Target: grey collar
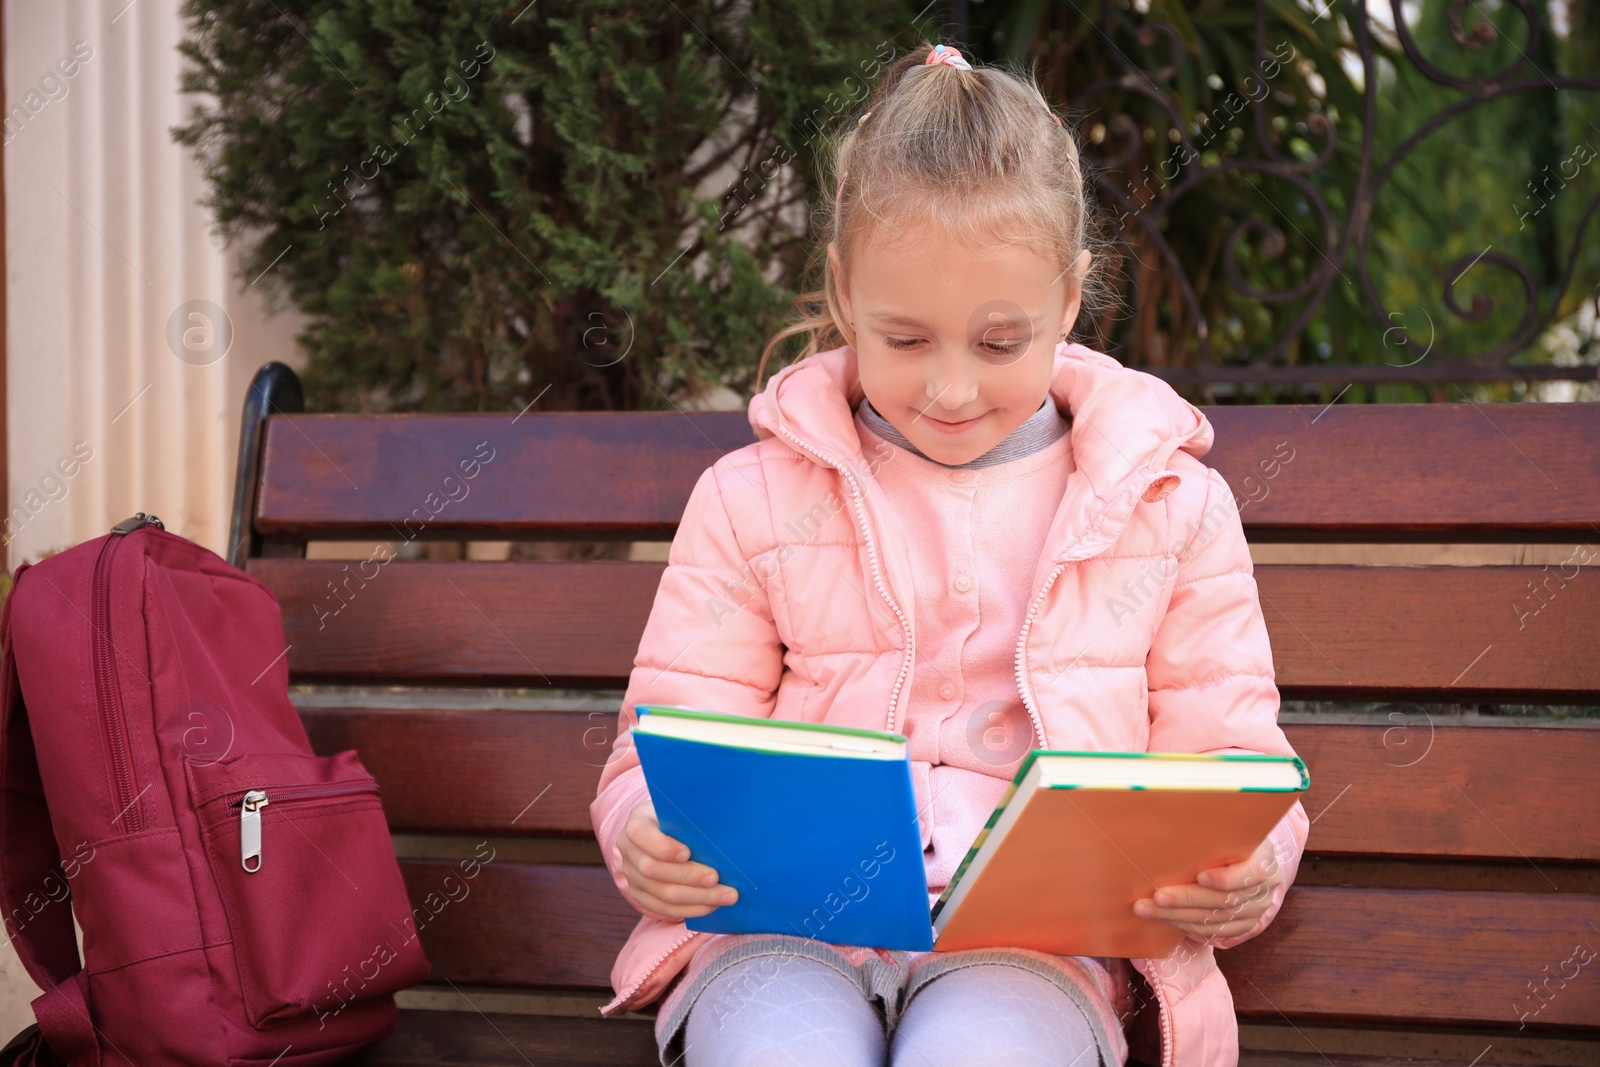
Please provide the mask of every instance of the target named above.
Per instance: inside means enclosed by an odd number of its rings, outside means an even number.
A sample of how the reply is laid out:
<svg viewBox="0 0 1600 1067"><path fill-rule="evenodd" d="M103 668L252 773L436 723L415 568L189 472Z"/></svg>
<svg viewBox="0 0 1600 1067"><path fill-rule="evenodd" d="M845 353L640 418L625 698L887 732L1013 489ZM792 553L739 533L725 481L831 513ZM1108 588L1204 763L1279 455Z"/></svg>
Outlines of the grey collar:
<svg viewBox="0 0 1600 1067"><path fill-rule="evenodd" d="M929 461L950 469L977 469L1021 458L1047 447L1068 432L1069 421L1061 416L1048 394L1041 407L1014 431L988 451L971 461L954 465L941 463L928 457L919 450L863 397L858 413L868 428L893 444Z"/></svg>

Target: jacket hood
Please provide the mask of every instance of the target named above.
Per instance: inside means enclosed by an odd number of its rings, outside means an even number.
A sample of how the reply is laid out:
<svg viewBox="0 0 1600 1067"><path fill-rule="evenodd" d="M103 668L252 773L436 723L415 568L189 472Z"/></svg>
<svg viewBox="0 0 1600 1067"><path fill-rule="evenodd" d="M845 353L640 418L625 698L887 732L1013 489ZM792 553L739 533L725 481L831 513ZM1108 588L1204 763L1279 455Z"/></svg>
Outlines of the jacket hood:
<svg viewBox="0 0 1600 1067"><path fill-rule="evenodd" d="M1143 483L1127 510L1140 499L1157 502L1178 486L1179 476L1165 467L1178 448L1198 459L1209 451L1214 439L1213 428L1202 412L1154 375L1126 367L1110 357L1080 344L1061 341L1056 348L1049 395L1069 422L1070 447L1076 469L1067 498L1078 497L1076 509L1064 505L1058 523L1081 519L1079 534L1087 534L1093 519L1126 493L1130 478ZM813 450L795 449L818 463L867 469L849 397L859 378L855 349L846 345L802 359L781 369L749 403L748 417L758 439L777 436L792 445L796 437Z"/></svg>

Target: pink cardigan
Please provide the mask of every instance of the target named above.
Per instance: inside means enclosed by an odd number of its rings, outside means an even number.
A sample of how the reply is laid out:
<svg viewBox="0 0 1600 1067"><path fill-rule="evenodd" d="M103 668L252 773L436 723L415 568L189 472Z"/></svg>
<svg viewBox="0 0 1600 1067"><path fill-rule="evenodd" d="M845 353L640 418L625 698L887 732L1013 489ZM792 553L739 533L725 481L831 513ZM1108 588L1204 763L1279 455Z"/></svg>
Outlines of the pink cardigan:
<svg viewBox="0 0 1600 1067"><path fill-rule="evenodd" d="M882 458L875 475L901 522L916 535L911 540L917 651L903 732L909 739L924 850L931 897L938 898L1031 747L1032 731L1011 670L1012 650L1027 610L1032 573L1073 466L1068 435L1026 456L974 469L951 469L893 444L874 433L858 410L856 424L866 455Z"/></svg>

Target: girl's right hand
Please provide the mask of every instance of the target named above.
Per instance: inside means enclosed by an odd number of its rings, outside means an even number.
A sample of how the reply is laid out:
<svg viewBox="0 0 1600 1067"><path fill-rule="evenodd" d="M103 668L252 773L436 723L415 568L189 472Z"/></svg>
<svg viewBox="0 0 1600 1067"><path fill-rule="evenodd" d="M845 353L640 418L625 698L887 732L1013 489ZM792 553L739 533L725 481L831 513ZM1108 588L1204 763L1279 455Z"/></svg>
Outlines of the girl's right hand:
<svg viewBox="0 0 1600 1067"><path fill-rule="evenodd" d="M718 873L706 865L689 861L690 849L681 842L661 832L652 802L647 799L632 808L617 844L622 860L622 871L635 901L660 917L677 919L704 916L716 908L737 902L737 890L718 884Z"/></svg>

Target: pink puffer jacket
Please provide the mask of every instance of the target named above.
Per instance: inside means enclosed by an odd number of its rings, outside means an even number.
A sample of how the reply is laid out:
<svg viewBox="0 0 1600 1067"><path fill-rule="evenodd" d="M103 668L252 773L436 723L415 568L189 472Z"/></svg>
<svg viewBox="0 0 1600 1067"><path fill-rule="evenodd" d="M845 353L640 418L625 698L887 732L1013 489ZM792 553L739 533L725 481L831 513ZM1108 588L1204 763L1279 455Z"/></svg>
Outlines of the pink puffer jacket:
<svg viewBox="0 0 1600 1067"><path fill-rule="evenodd" d="M863 454L848 396L858 374L854 349L844 345L779 370L748 408L758 441L723 456L698 479L686 506L629 679L616 742L590 809L596 834L618 889L643 915L612 968L616 998L601 1010L607 1016L654 1002L708 936L647 912L628 892L615 842L631 808L648 796L629 733L638 703L683 704L730 713L894 731L902 727L915 647L908 533L897 521ZM1051 397L1070 418L1075 465L1036 567L1029 611L1016 643L1014 675L1041 749L1293 753L1276 720L1280 699L1250 556L1232 494L1222 477L1199 462L1214 440L1210 422L1161 380L1080 345L1063 343L1055 350ZM1133 960L1158 999L1162 1067L1234 1067L1239 1054L1232 997L1212 953L1255 936L1273 919L1298 868L1310 822L1298 802L1271 833L1284 880L1255 928L1230 939L1187 937L1166 960ZM860 593L880 600L871 610Z"/></svg>

